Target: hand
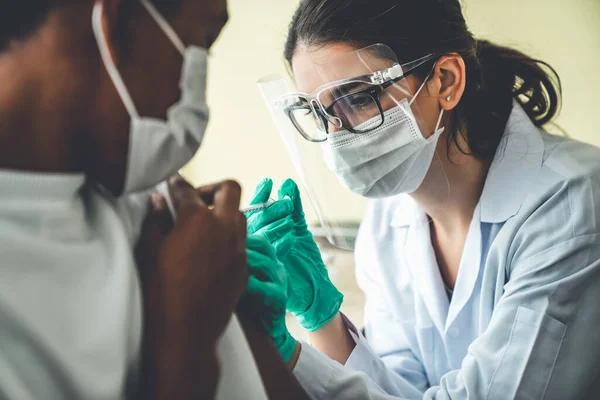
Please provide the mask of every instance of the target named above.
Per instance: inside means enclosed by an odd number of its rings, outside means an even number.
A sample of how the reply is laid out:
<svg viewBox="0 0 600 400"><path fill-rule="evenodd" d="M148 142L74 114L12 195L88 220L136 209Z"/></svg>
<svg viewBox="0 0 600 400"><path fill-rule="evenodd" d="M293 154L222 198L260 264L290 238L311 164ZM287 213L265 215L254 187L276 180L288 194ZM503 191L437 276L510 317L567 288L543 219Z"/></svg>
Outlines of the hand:
<svg viewBox="0 0 600 400"><path fill-rule="evenodd" d="M246 243L246 226L244 216L239 212L240 188L236 183L227 182L195 190L179 177L170 182L171 197L178 212L178 221L173 225L165 199L159 195L153 195L151 209L143 227L141 239L136 250L144 301L144 364L145 386L154 385L151 389L145 388L151 393L162 393L167 398L185 398L211 395L205 389L214 379L213 391L216 387L218 368L215 352L216 341L223 332L247 284ZM198 375L203 376L203 385L198 382ZM209 205L215 206L210 211Z"/></svg>
<svg viewBox="0 0 600 400"><path fill-rule="evenodd" d="M264 209L258 210L247 214L247 229L249 234L256 234L264 237L278 250L278 254L286 254L290 249L291 242L279 240L284 236L292 231L294 224L292 217L293 207L291 200L287 199L282 199ZM263 179L257 186L251 205L258 205L266 203L270 200L273 184L272 179Z"/></svg>
<svg viewBox="0 0 600 400"><path fill-rule="evenodd" d="M293 209L291 216L293 223L292 234L277 238L274 244L276 249L277 257L284 265L289 275L289 284L287 309L296 316L301 326L308 331L314 331L319 329L335 317L338 313L344 297L335 287L330 280L319 250L307 226L298 187L293 180L286 180L279 190L279 202L287 200L292 201ZM289 218L283 210L279 210L279 215L273 209L267 216L252 216L261 223L255 223L260 228L256 233L266 232L274 228L277 222ZM269 179L260 183L257 192L264 199L269 197L273 185ZM273 238L264 235L269 241ZM267 221L277 221L268 223Z"/></svg>
<svg viewBox="0 0 600 400"><path fill-rule="evenodd" d="M283 358L287 363L291 359L297 344L296 340L292 337L287 328L285 319L288 287L287 273L283 265L277 260L274 247L265 239L258 235L249 235L247 241L247 256L250 275L247 290L240 304L241 313L251 316L265 329L280 352Z"/></svg>

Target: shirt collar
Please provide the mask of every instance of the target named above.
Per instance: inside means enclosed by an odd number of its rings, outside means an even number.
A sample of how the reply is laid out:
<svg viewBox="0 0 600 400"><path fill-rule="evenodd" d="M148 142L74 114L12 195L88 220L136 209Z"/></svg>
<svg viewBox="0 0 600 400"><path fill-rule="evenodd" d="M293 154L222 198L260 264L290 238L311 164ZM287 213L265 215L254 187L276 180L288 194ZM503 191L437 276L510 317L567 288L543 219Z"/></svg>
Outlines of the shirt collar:
<svg viewBox="0 0 600 400"><path fill-rule="evenodd" d="M525 198L531 187L531 182L538 174L542 165L544 150L544 143L540 132L520 105L515 101L502 139L488 173L480 201L481 209L481 222L494 223L504 222L518 212ZM407 195L400 195L393 199L394 211L391 221L392 226L399 227L411 225L418 213L419 205Z"/></svg>
<svg viewBox="0 0 600 400"><path fill-rule="evenodd" d="M69 201L78 195L85 182L85 176L81 174L36 173L23 171L5 170L0 169L0 201L6 200L33 201L47 200L52 201Z"/></svg>

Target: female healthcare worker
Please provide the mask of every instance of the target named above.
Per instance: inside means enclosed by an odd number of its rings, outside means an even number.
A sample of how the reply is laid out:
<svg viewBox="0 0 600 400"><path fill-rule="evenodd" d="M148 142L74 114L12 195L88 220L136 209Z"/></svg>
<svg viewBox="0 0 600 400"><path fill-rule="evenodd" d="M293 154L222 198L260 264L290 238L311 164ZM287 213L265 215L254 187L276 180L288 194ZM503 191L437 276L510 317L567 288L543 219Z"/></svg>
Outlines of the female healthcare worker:
<svg viewBox="0 0 600 400"><path fill-rule="evenodd" d="M600 340L596 327L600 325L600 213L595 203L600 197L600 150L541 130L559 112L560 88L539 62L516 51L476 39L467 28L458 0L383 0L379 1L303 0L292 20L285 52L299 90L269 103L281 129L288 119L299 138L321 148L328 166L349 190L371 199L356 242L356 276L366 295L364 336L339 312L342 296L329 279L320 255L305 222L297 186L289 180L279 190L279 204L249 218L249 229L270 239L290 278L288 308L308 332L311 344L293 347L280 339L279 347L300 381L314 398L371 399L389 398L432 399L580 399L600 393ZM268 200L273 185L268 179L259 185L255 202ZM317 129L306 128L301 117L308 115ZM281 318L271 324L281 332Z"/></svg>

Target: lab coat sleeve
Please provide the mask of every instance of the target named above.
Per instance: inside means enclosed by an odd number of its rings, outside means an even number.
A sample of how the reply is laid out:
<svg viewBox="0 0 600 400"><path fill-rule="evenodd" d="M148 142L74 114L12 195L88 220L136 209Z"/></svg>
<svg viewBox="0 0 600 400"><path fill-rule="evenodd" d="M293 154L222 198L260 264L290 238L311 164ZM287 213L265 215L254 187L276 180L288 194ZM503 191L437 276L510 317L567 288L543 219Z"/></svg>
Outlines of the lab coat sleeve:
<svg viewBox="0 0 600 400"><path fill-rule="evenodd" d="M299 358L294 369L294 374L312 399L319 400L354 399L377 400L398 399L387 394L370 380L364 373L350 369L332 360L306 343L303 343Z"/></svg>
<svg viewBox="0 0 600 400"><path fill-rule="evenodd" d="M365 294L364 324L367 340L362 336L347 319L346 324L350 330L355 332L356 346L346 363L346 367L365 373L373 382L387 393L396 396L419 400L430 385L420 359L420 354L414 352L418 347L414 330L414 320L413 293L410 276L402 266L394 265L390 271L385 270L390 261L386 258L389 251L385 246L389 241L385 227L389 227L389 220L385 213L380 213L379 203L372 201L367 209L363 225L359 234L355 253L356 263L356 278L358 284ZM399 300L396 304L403 304L403 309L393 313L386 298L394 298ZM395 315L401 315L403 319L399 320Z"/></svg>
<svg viewBox="0 0 600 400"><path fill-rule="evenodd" d="M420 399L429 386L428 380L422 364L417 355L412 350L411 341L416 341L413 331L405 327L413 327L414 323L397 320L389 310L384 298L385 285L372 276L374 271L367 265L357 263L357 280L366 297L365 310L365 330L368 340L346 319L346 326L355 333L356 346L346 363L347 367L357 371L362 371L377 385L390 394L411 399ZM407 307L406 318L410 321L410 312Z"/></svg>

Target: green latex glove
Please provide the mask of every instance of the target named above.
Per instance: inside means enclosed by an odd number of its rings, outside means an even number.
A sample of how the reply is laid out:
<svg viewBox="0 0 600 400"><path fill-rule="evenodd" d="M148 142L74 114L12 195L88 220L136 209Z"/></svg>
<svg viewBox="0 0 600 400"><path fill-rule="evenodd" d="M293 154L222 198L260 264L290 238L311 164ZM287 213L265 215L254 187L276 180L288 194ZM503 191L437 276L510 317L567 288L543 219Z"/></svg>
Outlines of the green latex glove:
<svg viewBox="0 0 600 400"><path fill-rule="evenodd" d="M257 234L267 239L277 250L277 255L287 254L292 244L289 240L283 241L280 239L292 231L294 226L292 215L294 208L292 201L289 199L281 199L264 209L251 212L247 214L247 230L249 234ZM273 187L273 181L270 179L263 179L257 186L251 205L257 205L267 203L270 199Z"/></svg>
<svg viewBox="0 0 600 400"><path fill-rule="evenodd" d="M326 324L337 315L343 301L343 296L337 289L330 280L319 250L307 226L298 187L293 180L289 179L284 182L279 190L279 200L289 198L293 204L292 218L294 223L293 232L289 237L285 237L283 241L291 240L291 248L287 253L278 254L278 258L285 266L289 276L289 284L287 309L296 316L301 326L308 331L313 331L317 330Z"/></svg>
<svg viewBox="0 0 600 400"><path fill-rule="evenodd" d="M281 187L279 191L279 201L267 209L256 212L248 220L249 232L258 234L264 237L272 243L276 250L278 259L283 263L289 275L288 310L295 315L303 328L310 331L317 330L331 320L338 312L344 297L330 281L327 271L318 248L307 226L298 188L294 181L288 179ZM268 201L271 195L273 183L270 179L265 179L258 184L253 203L258 204ZM290 236L287 231L290 219L292 224ZM287 207L291 204L291 211Z"/></svg>
<svg viewBox="0 0 600 400"><path fill-rule="evenodd" d="M287 276L284 266L277 260L275 250L271 244L262 237L257 235L249 235L247 239L247 257L249 269L249 276L248 287L240 304L243 312L247 312L260 322L270 336L286 362L290 360L296 347L297 342L288 331L285 320L288 283Z"/></svg>

